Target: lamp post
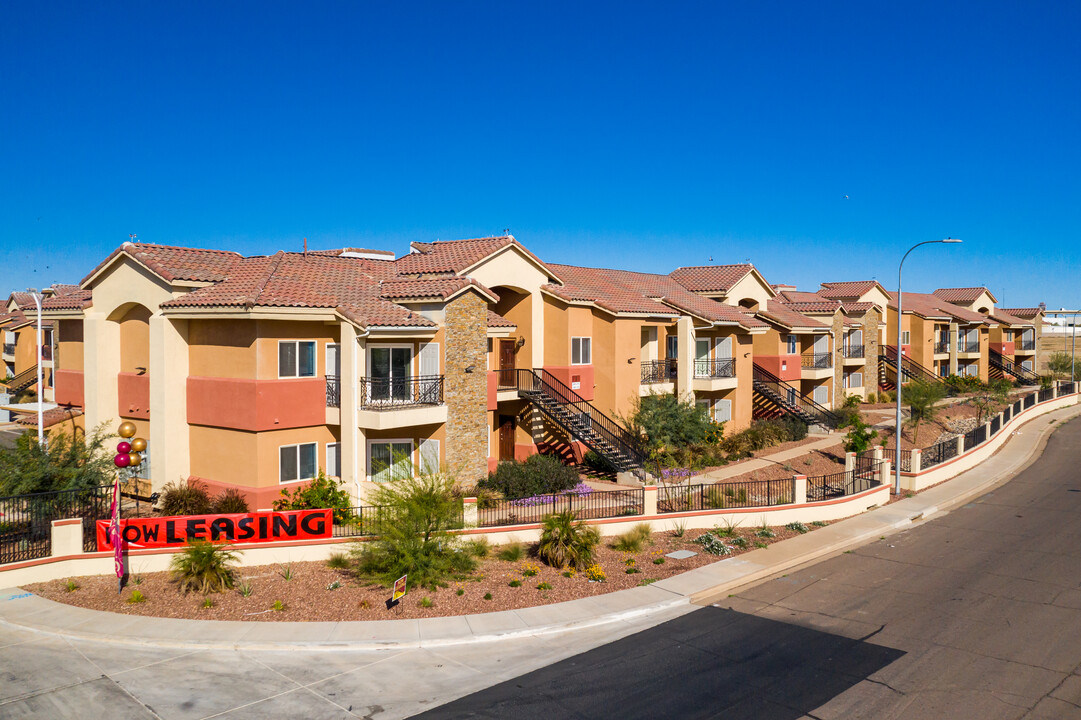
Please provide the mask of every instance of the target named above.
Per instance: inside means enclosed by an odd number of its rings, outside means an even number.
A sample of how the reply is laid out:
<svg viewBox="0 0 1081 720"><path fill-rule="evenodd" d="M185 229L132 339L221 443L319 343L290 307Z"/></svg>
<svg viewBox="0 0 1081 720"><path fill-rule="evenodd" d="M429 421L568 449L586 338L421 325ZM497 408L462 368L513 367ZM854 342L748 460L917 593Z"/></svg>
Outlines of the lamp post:
<svg viewBox="0 0 1081 720"><path fill-rule="evenodd" d="M944 240L926 241L918 243L910 248L902 258L898 270L897 311L896 352L896 406L895 445L894 494L899 494L901 477L901 436L902 374L902 361L903 357L901 344L903 316L902 275L903 263L910 253L918 247L929 244L944 243L962 243L960 239L949 238Z"/></svg>
<svg viewBox="0 0 1081 720"><path fill-rule="evenodd" d="M39 445L44 445L43 430L43 399L44 395L42 365L42 340L43 342L41 296L36 289L31 288L26 291L34 298L37 313L36 332L36 341L37 353L36 357L37 377L37 433Z"/></svg>

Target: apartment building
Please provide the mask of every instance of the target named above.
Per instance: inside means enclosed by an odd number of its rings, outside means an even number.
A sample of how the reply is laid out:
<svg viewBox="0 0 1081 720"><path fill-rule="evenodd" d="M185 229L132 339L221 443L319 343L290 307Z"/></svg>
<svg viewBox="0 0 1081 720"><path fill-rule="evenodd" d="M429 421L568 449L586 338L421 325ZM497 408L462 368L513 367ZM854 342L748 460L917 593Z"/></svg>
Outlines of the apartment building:
<svg viewBox="0 0 1081 720"><path fill-rule="evenodd" d="M1012 380L1033 380L1036 373L1038 340L1042 325L1042 314L1038 308L1018 310L1027 317L996 307L998 300L986 287L966 287L962 288L943 288L934 291L934 295L953 304L978 313L991 322L988 353L989 372L992 377L1001 377Z"/></svg>
<svg viewBox="0 0 1081 720"><path fill-rule="evenodd" d="M37 392L37 306L33 296L27 292L12 292L0 316L0 333L2 341L3 382L9 393L13 395L29 390ZM43 399L50 402L54 399L53 382L56 348L55 329L51 321L42 320L42 369ZM79 286L56 284L41 291L42 302L47 303L52 299L80 293Z"/></svg>

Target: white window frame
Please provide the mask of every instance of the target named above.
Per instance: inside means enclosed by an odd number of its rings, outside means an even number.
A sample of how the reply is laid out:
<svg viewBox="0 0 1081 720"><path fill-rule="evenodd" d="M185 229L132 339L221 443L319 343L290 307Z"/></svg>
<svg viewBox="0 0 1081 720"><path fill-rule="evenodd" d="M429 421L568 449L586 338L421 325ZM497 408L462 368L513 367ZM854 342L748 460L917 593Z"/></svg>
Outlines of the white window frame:
<svg viewBox="0 0 1081 720"><path fill-rule="evenodd" d="M911 345L911 331L902 331L901 336L901 346L907 345Z"/></svg>
<svg viewBox="0 0 1081 720"><path fill-rule="evenodd" d="M591 336L571 336L571 365L592 365L591 340ZM578 361L575 360L575 344L578 343Z"/></svg>
<svg viewBox="0 0 1081 720"><path fill-rule="evenodd" d="M435 474L439 473L441 466L441 444L439 439L433 437L423 439L419 442L417 457L421 472ZM433 467L426 464L424 455L426 447L434 447L435 458Z"/></svg>
<svg viewBox="0 0 1081 720"><path fill-rule="evenodd" d="M318 341L312 340L279 340L277 345L278 349L277 362L279 379L318 377L318 364L317 359L318 345ZM295 374L288 375L282 374L281 359L281 347L286 344L290 344L294 345L296 365L295 370ZM301 344L311 344L313 348L312 356L313 364L311 375L300 375L300 355L299 348Z"/></svg>
<svg viewBox="0 0 1081 720"><path fill-rule="evenodd" d="M406 349L410 350L409 372L408 379L412 380L416 375L417 358L419 353L413 343L369 343L366 348L366 369L365 374L368 380L374 380L372 354L372 350L390 349ZM367 382L366 387L366 400L371 402L373 382ZM393 375L389 376L388 392L393 394L393 383L396 379ZM392 362L389 368L393 368Z"/></svg>
<svg viewBox="0 0 1081 720"><path fill-rule="evenodd" d="M312 480L317 476L319 471L318 458L318 450L319 443L316 441L283 445L278 447L278 452L279 470L278 472L279 484L308 481ZM299 477L294 479L282 480L282 466L281 461L282 455L282 451L287 448L296 448L297 472L298 477L301 473L300 446L315 445L315 465L314 474L309 477Z"/></svg>
<svg viewBox="0 0 1081 720"><path fill-rule="evenodd" d="M846 389L863 387L862 371L853 371L843 373L843 381L842 385ZM855 383L854 379L856 376L860 376L859 384Z"/></svg>
<svg viewBox="0 0 1081 720"><path fill-rule="evenodd" d="M794 334L787 334L785 338L787 354L792 355L799 354L799 348L798 337Z"/></svg>
<svg viewBox="0 0 1081 720"><path fill-rule="evenodd" d="M324 351L324 375L341 376L341 347L340 343L326 343ZM331 360L332 348L336 353L336 362L337 368L332 368ZM336 369L336 372L329 372L333 369Z"/></svg>
<svg viewBox="0 0 1081 720"><path fill-rule="evenodd" d="M372 449L374 445L381 444L409 444L410 448L409 457L411 478L416 475L416 465L414 461L414 455L417 444L413 438L379 438L377 439L370 439L366 441L367 458L366 479L370 482L376 483L380 481L374 480L372 457Z"/></svg>
<svg viewBox="0 0 1081 720"><path fill-rule="evenodd" d="M342 443L340 442L327 443L325 454L325 471L328 476L340 478L342 461L341 449ZM338 467L336 469L331 462L331 452L332 448L336 448L337 460ZM332 472L337 469L339 472Z"/></svg>
<svg viewBox="0 0 1081 720"><path fill-rule="evenodd" d="M734 359L734 342L732 336L717 337L714 352L714 359L719 360Z"/></svg>
<svg viewBox="0 0 1081 720"><path fill-rule="evenodd" d="M697 407L705 409L708 416L712 419L713 415L713 401L707 398L705 399L696 399L695 403Z"/></svg>
<svg viewBox="0 0 1081 720"><path fill-rule="evenodd" d="M824 407L830 408L829 389L827 385L817 385L812 390L812 400L816 403ZM821 400L817 399L820 392L820 390L823 396Z"/></svg>

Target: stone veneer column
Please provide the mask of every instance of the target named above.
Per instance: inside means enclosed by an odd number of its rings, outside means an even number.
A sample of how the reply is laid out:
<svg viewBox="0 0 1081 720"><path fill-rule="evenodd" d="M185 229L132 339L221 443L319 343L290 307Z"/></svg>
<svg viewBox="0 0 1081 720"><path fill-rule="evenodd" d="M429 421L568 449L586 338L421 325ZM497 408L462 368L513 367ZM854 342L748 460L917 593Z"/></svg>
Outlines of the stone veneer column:
<svg viewBox="0 0 1081 720"><path fill-rule="evenodd" d="M864 387L866 391L878 393L879 389L879 325L883 316L876 308L865 312L863 324L864 360Z"/></svg>
<svg viewBox="0 0 1081 720"><path fill-rule="evenodd" d="M473 483L487 474L488 423L487 416L487 303L473 292L468 292L446 304L445 310L445 325L444 401L447 407L445 459L448 465L463 483ZM472 365L473 371L465 372Z"/></svg>

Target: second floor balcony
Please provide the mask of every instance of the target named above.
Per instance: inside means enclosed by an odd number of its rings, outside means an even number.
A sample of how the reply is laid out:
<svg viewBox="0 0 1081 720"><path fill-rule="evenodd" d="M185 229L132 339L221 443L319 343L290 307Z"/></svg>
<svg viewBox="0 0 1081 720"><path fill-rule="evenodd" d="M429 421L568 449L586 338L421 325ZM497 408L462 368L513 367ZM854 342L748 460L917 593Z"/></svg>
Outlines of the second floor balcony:
<svg viewBox="0 0 1081 720"><path fill-rule="evenodd" d="M1016 342L1016 350L1023 352L1034 352L1036 349L1036 342L1032 339L1024 339Z"/></svg>
<svg viewBox="0 0 1081 720"><path fill-rule="evenodd" d="M647 384L675 382L677 371L677 361L673 359L667 359L665 360L654 360L641 362L641 384Z"/></svg>
<svg viewBox="0 0 1081 720"><path fill-rule="evenodd" d="M863 359L865 356L865 347L861 344L856 345L852 344L853 345L848 345L843 348L843 357L846 359Z"/></svg>
<svg viewBox="0 0 1081 720"><path fill-rule="evenodd" d="M947 354L950 352L949 341L940 341L935 343L934 348L934 354Z"/></svg>
<svg viewBox="0 0 1081 720"><path fill-rule="evenodd" d="M694 378L732 378L735 374L734 358L718 358L710 360L702 359L694 361Z"/></svg>
<svg viewBox="0 0 1081 720"><path fill-rule="evenodd" d="M390 410L409 407L442 405L443 401L444 376L408 376L397 378L362 377L358 382L359 407L363 410ZM328 380L328 401L330 393L330 385Z"/></svg>
<svg viewBox="0 0 1081 720"><path fill-rule="evenodd" d="M327 407L336 408L340 408L341 394L341 384L340 377L336 375L326 375L326 403Z"/></svg>
<svg viewBox="0 0 1081 720"><path fill-rule="evenodd" d="M832 353L827 352L809 353L801 356L801 366L805 369L828 369L833 367Z"/></svg>
<svg viewBox="0 0 1081 720"><path fill-rule="evenodd" d="M958 352L963 353L980 353L980 344L978 340L973 341L958 341Z"/></svg>
<svg viewBox="0 0 1081 720"><path fill-rule="evenodd" d="M3 343L3 355L13 357L15 353L15 343Z"/></svg>

